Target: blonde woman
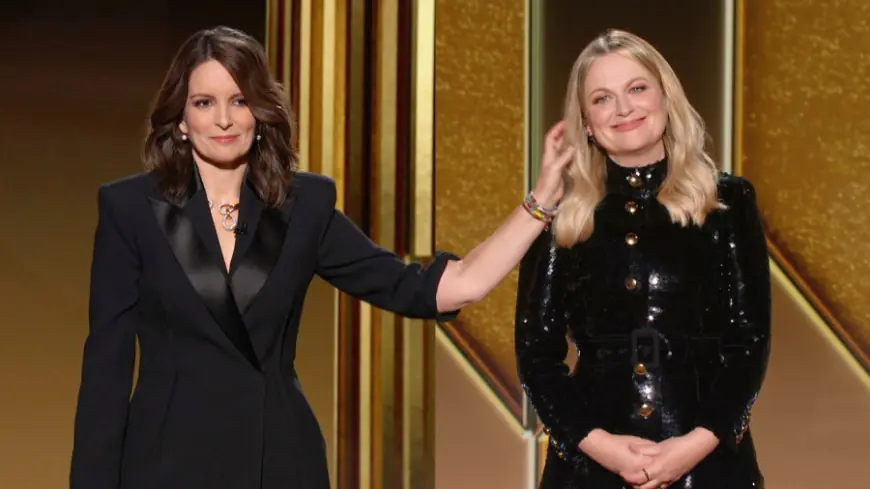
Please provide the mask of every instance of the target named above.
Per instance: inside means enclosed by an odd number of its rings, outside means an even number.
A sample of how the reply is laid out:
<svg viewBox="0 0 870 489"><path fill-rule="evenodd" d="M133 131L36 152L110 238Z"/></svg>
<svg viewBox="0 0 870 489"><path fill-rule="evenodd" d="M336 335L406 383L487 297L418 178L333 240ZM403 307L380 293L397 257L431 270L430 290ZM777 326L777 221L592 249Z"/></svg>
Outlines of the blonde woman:
<svg viewBox="0 0 870 489"><path fill-rule="evenodd" d="M550 445L541 487L551 489L652 489L663 488L744 489L764 487L749 430L749 415L765 375L770 340L770 291L767 249L752 185L744 179L720 173L704 150L704 127L668 63L650 44L632 34L613 30L595 39L578 57L571 74L563 124L566 143L575 149L574 161L567 169L565 195L549 229L541 234L521 263L516 322L516 348L520 378L549 436ZM570 372L565 363L568 337L578 349L577 365Z"/></svg>

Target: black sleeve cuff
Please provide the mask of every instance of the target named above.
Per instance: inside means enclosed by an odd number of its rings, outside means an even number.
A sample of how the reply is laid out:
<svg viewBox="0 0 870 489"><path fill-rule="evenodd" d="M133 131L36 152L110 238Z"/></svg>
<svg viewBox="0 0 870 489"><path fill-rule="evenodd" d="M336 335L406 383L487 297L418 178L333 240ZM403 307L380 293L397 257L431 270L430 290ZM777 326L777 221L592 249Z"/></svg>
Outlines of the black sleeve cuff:
<svg viewBox="0 0 870 489"><path fill-rule="evenodd" d="M447 322L455 320L461 310L439 312L437 304L437 290L442 277L447 265L451 261L459 261L462 259L454 254L442 251L436 251L434 259L430 262L426 268L426 278L425 289L427 304L427 308L430 312L429 316L439 323Z"/></svg>

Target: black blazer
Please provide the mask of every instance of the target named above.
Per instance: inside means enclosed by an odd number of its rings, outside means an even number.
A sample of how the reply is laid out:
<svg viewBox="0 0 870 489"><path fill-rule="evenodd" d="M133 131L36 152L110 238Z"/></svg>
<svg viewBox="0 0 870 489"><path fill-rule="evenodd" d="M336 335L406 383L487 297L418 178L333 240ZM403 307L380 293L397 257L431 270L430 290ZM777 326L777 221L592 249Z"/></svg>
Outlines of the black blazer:
<svg viewBox="0 0 870 489"><path fill-rule="evenodd" d="M90 331L85 345L70 478L71 489L202 489L321 489L329 486L323 436L301 389L294 368L297 332L306 290L315 273L352 296L403 316L447 320L457 312L438 314L434 295L443 271L454 255L439 253L429 266L409 265L371 241L335 207L336 187L332 180L315 174L297 173L287 201L278 209L266 208L246 182L242 188L239 220L245 232L238 236L230 270L227 274L201 182L196 178L183 201L170 202L157 190L158 177L148 172L100 187L98 195L99 221L96 229L91 281ZM139 380L131 397L136 336L140 345Z"/></svg>

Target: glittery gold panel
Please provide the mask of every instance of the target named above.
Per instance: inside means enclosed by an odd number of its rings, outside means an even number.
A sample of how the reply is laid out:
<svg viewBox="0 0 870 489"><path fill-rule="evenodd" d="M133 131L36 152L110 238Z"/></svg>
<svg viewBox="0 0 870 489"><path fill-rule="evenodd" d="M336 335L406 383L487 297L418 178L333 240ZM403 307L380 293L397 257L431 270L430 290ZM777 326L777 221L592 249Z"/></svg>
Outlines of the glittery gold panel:
<svg viewBox="0 0 870 489"><path fill-rule="evenodd" d="M524 0L438 0L436 4L435 129L435 247L463 255L489 236L522 200L524 189L524 54L525 33ZM513 324L517 276L513 273L483 302L465 309L458 320L445 328L519 418L522 395L517 381L513 347Z"/></svg>
<svg viewBox="0 0 870 489"><path fill-rule="evenodd" d="M870 286L866 285L870 270L870 215L866 206L870 190L870 29L870 3L866 0L751 0L744 0L744 53L743 154L742 171L757 187L760 205L773 243L787 262L831 315L864 354L870 353Z"/></svg>

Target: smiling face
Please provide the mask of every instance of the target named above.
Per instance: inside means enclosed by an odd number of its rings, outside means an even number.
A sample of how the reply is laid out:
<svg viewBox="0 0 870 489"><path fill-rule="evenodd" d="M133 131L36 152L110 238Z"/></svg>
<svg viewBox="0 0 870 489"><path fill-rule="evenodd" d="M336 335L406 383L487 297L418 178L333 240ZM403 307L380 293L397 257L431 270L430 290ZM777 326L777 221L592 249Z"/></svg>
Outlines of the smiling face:
<svg viewBox="0 0 870 489"><path fill-rule="evenodd" d="M584 103L587 115L586 131L617 162L625 166L638 166L651 163L663 158L665 153L662 138L667 122L667 115L664 93L655 76L635 60L617 52L612 52L595 60L589 68L584 85Z"/></svg>
<svg viewBox="0 0 870 489"><path fill-rule="evenodd" d="M256 121L236 82L223 65L213 59L203 63L193 70L190 76L183 120L179 125L181 132L186 135L193 149L193 154L198 163L204 162L219 166L235 166L245 162L253 141L256 127Z"/></svg>

